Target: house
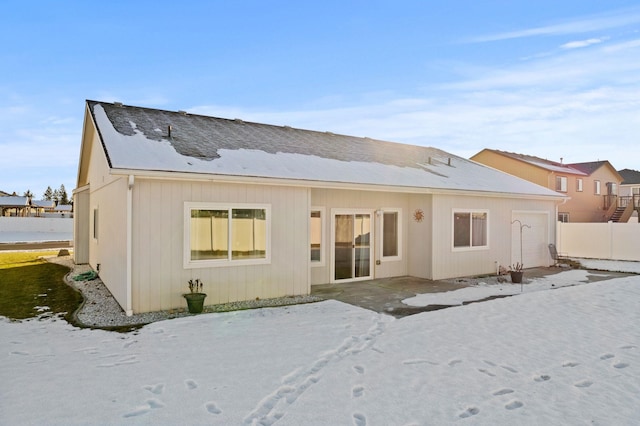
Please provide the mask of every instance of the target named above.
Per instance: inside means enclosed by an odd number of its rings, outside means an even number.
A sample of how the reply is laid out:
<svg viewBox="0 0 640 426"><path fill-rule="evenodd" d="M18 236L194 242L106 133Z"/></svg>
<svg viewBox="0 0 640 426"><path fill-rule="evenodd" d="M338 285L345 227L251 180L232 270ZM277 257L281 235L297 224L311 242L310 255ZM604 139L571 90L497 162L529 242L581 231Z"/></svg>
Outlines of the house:
<svg viewBox="0 0 640 426"><path fill-rule="evenodd" d="M30 201L28 197L14 196L2 196L0 199L0 217L5 216L28 216L31 210Z"/></svg>
<svg viewBox="0 0 640 426"><path fill-rule="evenodd" d="M618 188L623 179L608 161L567 164L552 161L529 155L514 153L491 149L484 149L470 158L472 160L535 183L556 191L567 196L566 202L559 206L558 215L558 220L564 222L605 222L610 221L616 212Z"/></svg>
<svg viewBox="0 0 640 426"><path fill-rule="evenodd" d="M637 218L640 224L640 171L629 169L624 169L617 172L622 176L623 180L620 185L619 194L620 198L623 203L628 203L632 204L634 211L632 217Z"/></svg>
<svg viewBox="0 0 640 426"><path fill-rule="evenodd" d="M208 304L309 294L313 285L409 275L432 280L496 272L498 266L523 261L526 267L552 264L546 244L555 241L556 209L566 196L535 184L445 152L438 149L272 125L87 100L74 201L74 254L76 264L87 263L96 271L127 314L186 307L182 296L190 278L203 280Z"/></svg>

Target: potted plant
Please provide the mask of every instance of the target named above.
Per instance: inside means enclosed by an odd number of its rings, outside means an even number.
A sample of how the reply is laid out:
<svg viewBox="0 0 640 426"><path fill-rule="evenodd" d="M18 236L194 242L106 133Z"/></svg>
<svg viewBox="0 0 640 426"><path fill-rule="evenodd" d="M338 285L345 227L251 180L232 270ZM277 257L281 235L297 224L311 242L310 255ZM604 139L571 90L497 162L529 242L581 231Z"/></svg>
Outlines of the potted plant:
<svg viewBox="0 0 640 426"><path fill-rule="evenodd" d="M523 264L518 262L516 264L511 266L509 271L511 278L512 283L522 283L523 275Z"/></svg>
<svg viewBox="0 0 640 426"><path fill-rule="evenodd" d="M203 287L203 283L198 279L191 279L188 281L188 285L190 292L183 295L187 302L189 312L195 314L203 312L204 302L207 295L202 292Z"/></svg>

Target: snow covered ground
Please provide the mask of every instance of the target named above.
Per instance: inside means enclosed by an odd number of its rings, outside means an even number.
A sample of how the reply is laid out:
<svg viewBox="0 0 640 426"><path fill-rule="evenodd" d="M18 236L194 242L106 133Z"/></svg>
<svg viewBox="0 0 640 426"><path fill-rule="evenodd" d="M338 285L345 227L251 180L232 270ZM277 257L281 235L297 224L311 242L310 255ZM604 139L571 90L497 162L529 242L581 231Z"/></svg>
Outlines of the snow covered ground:
<svg viewBox="0 0 640 426"><path fill-rule="evenodd" d="M558 284L548 291L549 283L533 282L541 291L527 291L521 295L414 315L398 319L334 301L285 307L202 315L158 322L128 334L74 328L63 321L0 322L0 424L102 424L339 425L557 424L570 425L637 425L640 418L640 275L585 284L587 271L566 271L551 277ZM456 297L442 292L437 304Z"/></svg>

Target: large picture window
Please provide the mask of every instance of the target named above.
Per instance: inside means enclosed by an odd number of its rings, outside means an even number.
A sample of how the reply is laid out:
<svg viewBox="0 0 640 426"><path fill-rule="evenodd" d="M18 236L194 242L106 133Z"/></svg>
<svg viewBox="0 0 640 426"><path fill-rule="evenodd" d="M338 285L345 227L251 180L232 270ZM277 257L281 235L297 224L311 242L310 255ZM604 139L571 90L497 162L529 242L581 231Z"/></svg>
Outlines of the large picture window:
<svg viewBox="0 0 640 426"><path fill-rule="evenodd" d="M477 248L488 247L488 212L484 211L468 211L460 210L453 213L453 247L457 249L472 248Z"/></svg>
<svg viewBox="0 0 640 426"><path fill-rule="evenodd" d="M190 267L223 265L235 263L267 263L270 259L269 245L270 239L270 210L268 206L241 205L225 206L216 204L196 203L185 203L185 245L186 249L185 258L185 265Z"/></svg>

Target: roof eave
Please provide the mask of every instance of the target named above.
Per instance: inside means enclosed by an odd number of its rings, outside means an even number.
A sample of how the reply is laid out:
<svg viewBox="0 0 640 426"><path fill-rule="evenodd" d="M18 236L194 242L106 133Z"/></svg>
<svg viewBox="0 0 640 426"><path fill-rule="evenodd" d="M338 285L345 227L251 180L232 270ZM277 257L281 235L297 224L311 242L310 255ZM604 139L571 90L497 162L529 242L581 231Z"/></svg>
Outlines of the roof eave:
<svg viewBox="0 0 640 426"><path fill-rule="evenodd" d="M132 175L137 178L165 180L200 181L280 186L299 187L318 189L362 190L374 192L389 192L413 194L426 194L478 196L492 197L549 200L561 201L569 197L559 194L533 194L489 191L447 188L440 188L373 184L331 181L322 181L299 179L265 177L198 173L176 172L151 170L123 169L112 168L110 173L115 176L127 176Z"/></svg>

